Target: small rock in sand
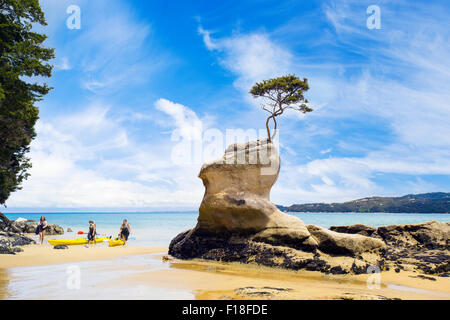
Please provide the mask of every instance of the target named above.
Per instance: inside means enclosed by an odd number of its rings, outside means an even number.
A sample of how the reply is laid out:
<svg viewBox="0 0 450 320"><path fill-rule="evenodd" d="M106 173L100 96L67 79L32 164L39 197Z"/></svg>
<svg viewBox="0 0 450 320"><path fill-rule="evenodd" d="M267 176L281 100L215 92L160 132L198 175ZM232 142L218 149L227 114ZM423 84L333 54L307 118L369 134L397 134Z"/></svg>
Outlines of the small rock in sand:
<svg viewBox="0 0 450 320"><path fill-rule="evenodd" d="M68 249L68 246L66 245L57 245L52 248L54 249Z"/></svg>

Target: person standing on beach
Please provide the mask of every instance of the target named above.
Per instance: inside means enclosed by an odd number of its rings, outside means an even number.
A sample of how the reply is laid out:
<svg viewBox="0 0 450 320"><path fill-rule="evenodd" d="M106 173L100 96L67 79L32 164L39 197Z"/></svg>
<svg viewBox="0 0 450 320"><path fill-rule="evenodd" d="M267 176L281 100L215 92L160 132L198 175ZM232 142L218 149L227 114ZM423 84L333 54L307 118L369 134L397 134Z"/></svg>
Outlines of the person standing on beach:
<svg viewBox="0 0 450 320"><path fill-rule="evenodd" d="M124 218L123 223L120 228L119 238L120 238L124 241L124 245L125 245L127 241L129 236L131 233L131 228L128 222L127 223L127 219L125 219Z"/></svg>
<svg viewBox="0 0 450 320"><path fill-rule="evenodd" d="M40 244L42 245L43 243L45 232L46 227L47 229L48 224L45 217L43 216L42 215L36 229L36 234L39 234L40 240Z"/></svg>
<svg viewBox="0 0 450 320"><path fill-rule="evenodd" d="M88 240L88 244L89 244L93 241L95 245L96 243L96 237L95 237L97 233L96 230L96 226L92 220L90 221L89 222L89 227Z"/></svg>

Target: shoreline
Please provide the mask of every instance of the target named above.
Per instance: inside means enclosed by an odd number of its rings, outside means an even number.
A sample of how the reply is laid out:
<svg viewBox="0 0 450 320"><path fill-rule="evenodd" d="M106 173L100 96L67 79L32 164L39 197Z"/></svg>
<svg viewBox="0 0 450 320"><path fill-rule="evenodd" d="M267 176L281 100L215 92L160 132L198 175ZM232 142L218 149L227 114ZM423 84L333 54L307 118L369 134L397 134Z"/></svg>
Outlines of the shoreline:
<svg viewBox="0 0 450 320"><path fill-rule="evenodd" d="M431 276L434 280L418 277L422 272L406 271L381 271L380 276L380 288L370 289L367 285L367 280L372 274L348 275L334 275L302 270L296 271L279 268L261 266L256 264L227 263L200 259L186 260L170 259L164 263L162 258L166 255L167 248L104 247L100 246L86 248L82 246L73 246L66 250L56 250L49 246L30 245L17 255L3 256L0 260L0 281L8 282L8 270L17 267L30 267L31 271L34 266L54 265L72 262L95 261L111 261L109 273L115 277L106 281L101 285L110 295L105 298L115 299L115 292L120 292L127 288L147 288L148 292L162 291L161 298L165 298L164 292L179 292L198 300L223 299L229 300L280 299L308 300L313 299L341 299L346 300L369 299L450 299L450 278ZM142 256L151 255L153 266L140 267L133 264L133 256ZM130 255L129 263L115 265L114 259ZM0 295L0 299L9 297L7 289ZM139 269L139 273L121 274L126 271ZM61 291L61 300L67 295L67 291ZM146 299L147 294L131 298ZM46 298L43 293L32 298ZM74 299L83 298L75 296Z"/></svg>
<svg viewBox="0 0 450 320"><path fill-rule="evenodd" d="M74 262L78 262L102 260L107 260L117 258L123 256L158 253L167 252L167 248L130 247L128 246L108 247L101 244L95 245L90 245L88 249L82 245L77 245L71 246L67 249L58 250L49 245L32 244L20 247L25 251L12 255L1 255L0 264L0 269L7 269L17 267L27 267L60 264Z"/></svg>
<svg viewBox="0 0 450 320"><path fill-rule="evenodd" d="M227 263L195 259L191 260L174 260L169 261L170 269L139 274L126 277L125 282L145 283L162 288L171 289L182 288L192 291L196 300L224 299L228 300L233 299L244 300L277 299L300 300L323 299L355 300L362 299L372 300L395 299L446 299L450 299L450 278L434 277L435 281L415 277L421 273L409 271L398 273L391 271L384 271L380 273L380 288L371 289L367 285L367 279L373 274L347 275L329 275L316 271L295 271L278 268L261 266L254 264Z"/></svg>

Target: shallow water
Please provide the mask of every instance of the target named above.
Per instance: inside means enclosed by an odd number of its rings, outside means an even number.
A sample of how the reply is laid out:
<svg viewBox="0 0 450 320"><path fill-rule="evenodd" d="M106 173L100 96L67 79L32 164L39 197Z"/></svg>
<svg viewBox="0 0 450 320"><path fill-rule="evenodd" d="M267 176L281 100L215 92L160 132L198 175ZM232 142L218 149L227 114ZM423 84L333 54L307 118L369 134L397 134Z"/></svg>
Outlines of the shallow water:
<svg viewBox="0 0 450 320"><path fill-rule="evenodd" d="M11 268L7 270L9 281L4 281L3 285L4 299L110 299L151 299L155 300L162 299L194 299L194 294L189 291L155 287L147 285L139 285L127 283L120 279L124 276L146 272L151 272L169 268L169 264L163 262L153 254L122 257L111 260L82 262L53 265ZM114 283L114 289L111 288L111 283Z"/></svg>
<svg viewBox="0 0 450 320"><path fill-rule="evenodd" d="M216 299L226 296L233 296L235 291L229 288L224 290L224 282L233 283L236 288L247 287L270 288L274 284L279 288L297 291L301 299L315 298L309 296L309 292L314 295L318 294L315 288L320 286L320 295L325 297L345 294L349 292L355 295L382 295L387 293L384 289L391 289L391 293L402 296L404 292L424 295L433 298L449 299L450 295L446 293L409 287L404 285L388 284L381 284L381 291L374 291L366 288L366 279L358 279L350 277L330 276L308 272L304 273L291 271L274 271L267 267L252 266L233 264L224 264L217 262L198 262L185 261L172 263L162 261L161 254L152 254L129 256L109 260L71 263L54 265L12 268L5 270L8 280L0 284L1 299L42 299L59 300L76 299L100 300L123 299L183 300L200 299ZM211 279L211 274L217 281L219 290L201 289L180 285L181 288L174 288L170 271L175 273L186 270L195 272L194 278L203 283L205 279ZM156 274L152 279L152 273L162 270L170 272L161 278L161 274ZM74 276L79 278L79 282L74 281Z"/></svg>

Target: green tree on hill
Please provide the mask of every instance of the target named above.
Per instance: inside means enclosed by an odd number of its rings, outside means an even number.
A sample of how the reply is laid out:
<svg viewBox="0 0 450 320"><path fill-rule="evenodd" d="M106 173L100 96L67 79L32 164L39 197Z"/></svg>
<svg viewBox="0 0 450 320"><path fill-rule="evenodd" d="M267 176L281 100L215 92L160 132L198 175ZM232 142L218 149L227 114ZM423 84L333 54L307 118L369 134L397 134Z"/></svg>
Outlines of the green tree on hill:
<svg viewBox="0 0 450 320"><path fill-rule="evenodd" d="M313 109L307 106L308 100L304 98L304 94L309 88L306 77L302 80L298 77L294 75L289 75L267 80L257 83L251 88L250 93L255 98L264 98L264 103L260 106L270 114L266 121L266 127L269 141L271 142L276 133L277 127L276 117L282 115L286 109L292 109L304 113L313 111ZM271 135L269 124L271 119L274 121L274 136Z"/></svg>
<svg viewBox="0 0 450 320"><path fill-rule="evenodd" d="M51 77L52 66L46 62L54 58L54 49L44 47L43 43L48 36L31 31L33 24L47 25L38 0L0 0L0 204L4 205L11 193L19 189L22 181L28 177L27 171L31 166L30 159L25 156L29 151L29 145L36 134L34 128L40 110L34 104L51 90L45 83L33 82L33 77Z"/></svg>

